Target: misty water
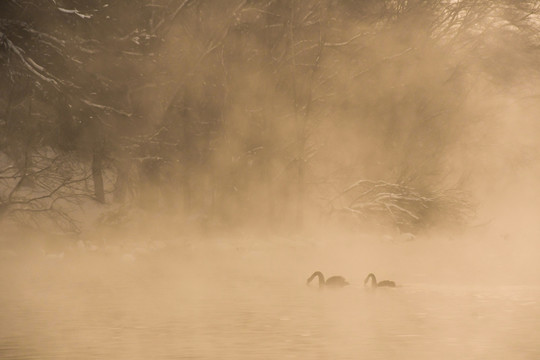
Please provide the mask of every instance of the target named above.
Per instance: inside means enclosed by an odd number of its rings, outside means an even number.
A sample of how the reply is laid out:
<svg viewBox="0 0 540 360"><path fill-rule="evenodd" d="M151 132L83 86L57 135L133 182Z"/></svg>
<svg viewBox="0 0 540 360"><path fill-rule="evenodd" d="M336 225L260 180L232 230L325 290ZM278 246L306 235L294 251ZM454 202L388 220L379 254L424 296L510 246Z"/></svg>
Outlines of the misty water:
<svg viewBox="0 0 540 360"><path fill-rule="evenodd" d="M531 285L461 284L454 282L438 283L432 278L423 282L398 281L399 288L368 290L362 284L364 274L345 273L351 285L341 290L323 290L306 286L305 281L310 272L305 258L296 254L267 254L239 249L210 252L206 250L197 255L176 250L137 256L117 254L68 254L62 259L35 254L26 259L2 259L0 273L0 358L5 359L253 359L257 358L346 359L534 359L540 358L540 287ZM364 266L351 264L351 269ZM408 280L416 277L403 275Z"/></svg>
<svg viewBox="0 0 540 360"><path fill-rule="evenodd" d="M0 0L0 359L415 359L540 359L540 230L538 225L540 197L540 1L405 0L229 1L162 0L74 1ZM305 285L312 272L344 276L352 285L335 291ZM362 283L368 272L400 285L392 289L367 290Z"/></svg>

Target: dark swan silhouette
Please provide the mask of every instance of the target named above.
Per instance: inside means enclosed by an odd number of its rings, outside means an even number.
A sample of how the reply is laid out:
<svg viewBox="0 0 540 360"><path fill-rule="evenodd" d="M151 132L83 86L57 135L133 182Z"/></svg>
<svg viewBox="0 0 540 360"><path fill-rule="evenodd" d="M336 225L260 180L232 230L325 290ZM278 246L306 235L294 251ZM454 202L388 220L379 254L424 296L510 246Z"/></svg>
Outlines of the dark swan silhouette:
<svg viewBox="0 0 540 360"><path fill-rule="evenodd" d="M383 287L395 287L396 285L394 281L389 280L385 280L378 282L377 281L375 276L373 273L369 273L371 274L368 274L364 281L364 283L365 287L370 279L371 279L371 286L372 288Z"/></svg>
<svg viewBox="0 0 540 360"><path fill-rule="evenodd" d="M319 288L327 287L334 288L340 288L349 285L349 284L345 279L344 277L340 276L332 276L325 280L324 276L320 271L316 271L308 278L306 283L308 286L310 282L316 277L318 277L319 283Z"/></svg>

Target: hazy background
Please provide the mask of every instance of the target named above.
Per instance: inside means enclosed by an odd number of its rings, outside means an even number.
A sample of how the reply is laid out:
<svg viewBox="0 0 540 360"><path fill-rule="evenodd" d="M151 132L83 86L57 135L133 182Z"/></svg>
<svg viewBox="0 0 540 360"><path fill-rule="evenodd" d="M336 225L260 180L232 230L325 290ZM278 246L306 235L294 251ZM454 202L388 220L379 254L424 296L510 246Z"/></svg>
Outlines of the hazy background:
<svg viewBox="0 0 540 360"><path fill-rule="evenodd" d="M533 339L537 333L540 227L538 222L540 135L539 48L540 6L536 1L418 0L236 0L80 0L7 0L0 2L0 225L1 299L0 352L11 358L172 357L251 357L248 344L260 344L261 354L273 357L335 358L354 357L366 350L367 358L397 358L401 346L404 359L449 354L449 358L535 358L539 350ZM342 274L353 284L337 298L305 289L305 279L316 269L327 275ZM402 292L366 294L361 283L369 271L403 285ZM62 345L62 337L83 327L86 335ZM189 352L178 337L190 333ZM275 348L270 338L295 345ZM220 329L233 323L225 339Z"/></svg>
<svg viewBox="0 0 540 360"><path fill-rule="evenodd" d="M195 1L83 2L49 3L45 6L10 1L2 3L2 218L43 230L82 234L84 226L100 227L163 216L194 230L221 231L250 228L286 234L336 222L415 233L442 227L452 231L476 223L521 221L535 210L538 145L536 140L538 16L535 2L513 1L480 2L468 1L321 1L201 2ZM99 217L89 223L81 212Z"/></svg>

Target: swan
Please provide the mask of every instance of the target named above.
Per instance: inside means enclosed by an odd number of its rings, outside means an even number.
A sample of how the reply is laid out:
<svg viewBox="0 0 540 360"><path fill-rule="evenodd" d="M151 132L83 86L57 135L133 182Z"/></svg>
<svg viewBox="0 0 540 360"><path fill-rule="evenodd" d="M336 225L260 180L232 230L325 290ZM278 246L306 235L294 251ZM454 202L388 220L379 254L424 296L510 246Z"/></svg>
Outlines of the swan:
<svg viewBox="0 0 540 360"><path fill-rule="evenodd" d="M308 286L310 282L316 277L318 277L319 283L319 288L327 287L336 288L340 288L349 285L349 284L345 279L344 277L340 276L332 276L325 280L324 276L321 271L316 271L308 278L306 283Z"/></svg>
<svg viewBox="0 0 540 360"><path fill-rule="evenodd" d="M385 280L378 282L377 281L375 276L373 273L369 273L371 274L368 274L364 281L364 283L365 287L370 279L371 279L371 286L372 288L383 287L395 287L396 285L394 281L389 280Z"/></svg>

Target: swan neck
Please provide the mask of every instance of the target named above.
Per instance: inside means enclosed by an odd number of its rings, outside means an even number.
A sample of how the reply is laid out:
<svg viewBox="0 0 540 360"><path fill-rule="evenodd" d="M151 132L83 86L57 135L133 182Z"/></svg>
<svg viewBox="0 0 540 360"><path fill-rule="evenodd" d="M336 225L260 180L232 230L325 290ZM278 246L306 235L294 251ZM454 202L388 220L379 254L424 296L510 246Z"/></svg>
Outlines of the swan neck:
<svg viewBox="0 0 540 360"><path fill-rule="evenodd" d="M323 274L321 272L317 272L315 273L318 278L319 282L319 287L324 287L325 283L325 279Z"/></svg>
<svg viewBox="0 0 540 360"><path fill-rule="evenodd" d="M324 276L320 271L316 271L311 275L307 281L308 285L310 283L313 278L318 277L319 285L319 287L324 287L325 284L325 280Z"/></svg>
<svg viewBox="0 0 540 360"><path fill-rule="evenodd" d="M375 275L373 273L369 273L364 282L365 286L371 279L371 286L373 287L377 287L377 281Z"/></svg>

